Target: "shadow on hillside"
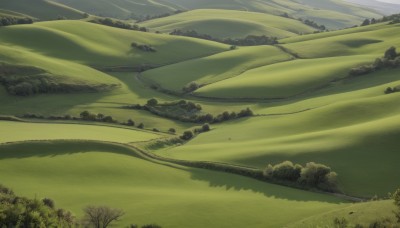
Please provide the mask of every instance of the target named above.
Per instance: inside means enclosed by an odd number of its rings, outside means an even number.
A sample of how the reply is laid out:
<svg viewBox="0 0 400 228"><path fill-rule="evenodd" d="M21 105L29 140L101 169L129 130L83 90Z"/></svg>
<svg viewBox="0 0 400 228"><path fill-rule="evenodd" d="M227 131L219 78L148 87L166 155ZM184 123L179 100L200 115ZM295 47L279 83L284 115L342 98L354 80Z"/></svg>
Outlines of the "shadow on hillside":
<svg viewBox="0 0 400 228"><path fill-rule="evenodd" d="M272 184L267 183L249 178L237 175L211 171L205 172L202 170L195 169L191 170L192 174L191 179L198 181L203 181L208 182L210 187L220 188L224 188L228 191L250 191L256 193L262 194L267 197L272 198L295 201L304 202L308 202L313 201L320 202L333 203L337 204L345 202L345 201L326 194L321 194L293 188Z"/></svg>

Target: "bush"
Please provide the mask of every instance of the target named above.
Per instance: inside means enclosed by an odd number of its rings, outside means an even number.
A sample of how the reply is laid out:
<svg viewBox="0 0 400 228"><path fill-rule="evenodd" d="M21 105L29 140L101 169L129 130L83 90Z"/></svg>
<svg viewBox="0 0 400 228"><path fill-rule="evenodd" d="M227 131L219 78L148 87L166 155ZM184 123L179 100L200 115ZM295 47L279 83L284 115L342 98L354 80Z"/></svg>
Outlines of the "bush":
<svg viewBox="0 0 400 228"><path fill-rule="evenodd" d="M139 129L144 129L144 125L145 124L141 123L137 126Z"/></svg>
<svg viewBox="0 0 400 228"><path fill-rule="evenodd" d="M193 138L193 136L194 136L192 131L185 131L181 137L179 137L183 140L189 140Z"/></svg>
<svg viewBox="0 0 400 228"><path fill-rule="evenodd" d="M263 173L266 177L273 178L279 180L295 181L299 179L302 167L299 165L295 165L291 162L290 161L286 161L281 163L274 166L270 165L267 166Z"/></svg>
<svg viewBox="0 0 400 228"><path fill-rule="evenodd" d="M127 122L127 126L135 126L135 122L131 119L130 118Z"/></svg>
<svg viewBox="0 0 400 228"><path fill-rule="evenodd" d="M184 86L182 90L186 93L190 93L195 91L196 90L200 88L200 85L198 83L194 82L190 82L190 83L185 86Z"/></svg>
<svg viewBox="0 0 400 228"><path fill-rule="evenodd" d="M329 190L327 191L334 190L330 188L336 187L336 178L337 174L333 172L332 172L330 167L312 162L310 162L306 164L306 165L301 171L301 175L299 181L300 183L315 187L318 187L324 190Z"/></svg>
<svg viewBox="0 0 400 228"><path fill-rule="evenodd" d="M176 129L172 128L171 128L167 131L170 133L175 134L176 133Z"/></svg>
<svg viewBox="0 0 400 228"><path fill-rule="evenodd" d="M158 103L159 102L155 99L153 98L147 101L147 105L152 106L156 106Z"/></svg>
<svg viewBox="0 0 400 228"><path fill-rule="evenodd" d="M146 224L148 225L143 225L142 228L163 228L161 226L154 224Z"/></svg>
<svg viewBox="0 0 400 228"><path fill-rule="evenodd" d="M209 124L204 124L202 127L202 132L206 132L210 131L210 127Z"/></svg>
<svg viewBox="0 0 400 228"><path fill-rule="evenodd" d="M391 47L385 51L384 58L388 59L389 60L394 60L397 56L396 48L392 46L393 47Z"/></svg>

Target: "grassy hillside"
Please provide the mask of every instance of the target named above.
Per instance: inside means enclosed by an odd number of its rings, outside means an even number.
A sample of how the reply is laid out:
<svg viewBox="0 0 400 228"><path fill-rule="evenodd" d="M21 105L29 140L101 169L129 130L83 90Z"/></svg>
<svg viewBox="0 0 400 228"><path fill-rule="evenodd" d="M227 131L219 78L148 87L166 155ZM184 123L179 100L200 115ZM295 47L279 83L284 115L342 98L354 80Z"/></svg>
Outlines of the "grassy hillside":
<svg viewBox="0 0 400 228"><path fill-rule="evenodd" d="M195 10L182 13L167 17L151 20L140 24L155 31L159 31L164 33L168 33L176 29L183 30L183 31L194 30L201 34L207 34L217 38L242 38L248 35L263 35L281 38L306 33L311 33L316 30L298 21L287 18L267 14L250 12L227 10L216 10L209 9L205 10Z"/></svg>
<svg viewBox="0 0 400 228"><path fill-rule="evenodd" d="M25 25L8 27L0 30L1 37L0 44L5 43L24 48L29 49L33 52L44 53L48 56L86 64L88 65L107 66L136 65L147 64L156 65L176 62L191 58L214 54L228 49L228 45L218 44L218 43L182 37L177 38L165 35L161 35L120 29L79 21L55 21L51 22L36 23L32 25ZM143 44L151 45L158 51L155 53L151 53L138 50L131 47L132 42ZM29 39L24 38L28 36L33 38ZM191 47L190 50L184 47Z"/></svg>
<svg viewBox="0 0 400 228"><path fill-rule="evenodd" d="M210 83L218 82L225 83L223 80L240 75L244 72L262 66L290 60L293 57L272 46L258 46L256 47L240 47L239 49L193 60L187 61L148 71L143 74L143 77L151 80L164 88L178 92L182 92L182 88L189 83L194 81L200 84L206 85Z"/></svg>
<svg viewBox="0 0 400 228"><path fill-rule="evenodd" d="M70 19L79 19L83 18L83 12L77 10L58 3L53 2L49 0L14 0L10 1L0 1L0 8L4 10L8 10L13 11L31 16L41 20L56 20L57 18L64 17Z"/></svg>
<svg viewBox="0 0 400 228"><path fill-rule="evenodd" d="M8 10L0 9L0 17L5 17L22 18L30 18L30 16L25 14L20 13Z"/></svg>
<svg viewBox="0 0 400 228"><path fill-rule="evenodd" d="M34 143L7 145L2 145L0 155L0 175L3 184L11 187L19 194L36 198L49 197L54 199L57 205L75 212L77 216L82 216L82 208L89 204L106 205L123 209L126 213L118 226L126 226L133 223L142 225L150 223L156 223L166 227L219 227L224 226L279 227L322 212L342 208L347 206L331 196L316 194L268 184L237 176L227 174L154 163L135 157L135 152L127 148L99 143L80 143L54 142L52 143ZM227 215L232 219L226 220Z"/></svg>

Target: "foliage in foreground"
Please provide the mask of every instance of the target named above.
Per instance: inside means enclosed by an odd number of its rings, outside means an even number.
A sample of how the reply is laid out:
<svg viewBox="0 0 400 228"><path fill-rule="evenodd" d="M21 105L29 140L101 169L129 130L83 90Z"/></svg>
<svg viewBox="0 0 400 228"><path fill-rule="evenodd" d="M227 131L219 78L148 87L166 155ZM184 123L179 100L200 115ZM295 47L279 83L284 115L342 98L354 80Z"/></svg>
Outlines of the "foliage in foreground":
<svg viewBox="0 0 400 228"><path fill-rule="evenodd" d="M36 227L40 228L49 227L71 227L76 225L76 218L68 211L61 209L56 209L54 203L51 199L46 199L40 200L36 199L32 199L16 196L12 190L1 185L0 186L0 227Z"/></svg>

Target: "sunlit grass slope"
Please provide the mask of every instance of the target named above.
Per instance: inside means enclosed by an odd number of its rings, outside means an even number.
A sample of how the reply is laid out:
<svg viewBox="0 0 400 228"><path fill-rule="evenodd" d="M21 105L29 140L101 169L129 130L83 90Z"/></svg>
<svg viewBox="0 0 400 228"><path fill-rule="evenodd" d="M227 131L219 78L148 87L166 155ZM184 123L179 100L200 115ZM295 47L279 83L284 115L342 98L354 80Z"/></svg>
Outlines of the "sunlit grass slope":
<svg viewBox="0 0 400 228"><path fill-rule="evenodd" d="M383 201L373 201L364 203L360 203L338 210L334 210L330 212L309 217L302 220L286 226L290 228L303 227L335 227L334 221L336 218L340 219L345 218L348 222L348 227L354 227L358 224L365 227L369 227L371 223L379 221L384 221L389 218L392 221L396 221L393 211L395 211L395 207L392 200L387 200Z"/></svg>
<svg viewBox="0 0 400 228"><path fill-rule="evenodd" d="M240 98L286 98L312 91L330 82L335 79L346 77L349 70L354 66L363 63L370 62L372 58L367 56L352 56L350 57L340 57L290 61L261 67L247 71L236 77L209 85L198 90L194 94L207 97Z"/></svg>
<svg viewBox="0 0 400 228"><path fill-rule="evenodd" d="M280 38L285 37L294 36L298 34L311 33L315 30L299 21L283 17L260 13L229 10L224 10L205 9L190 11L163 18L155 19L140 24L155 31L159 31L164 33L168 33L176 29L185 31L192 30L202 34L207 34L217 38L242 38L248 35L263 35Z"/></svg>
<svg viewBox="0 0 400 228"><path fill-rule="evenodd" d="M16 46L51 57L79 62L85 64L100 66L120 65L137 66L143 64L157 65L178 62L187 59L214 54L228 49L227 45L202 40L183 37L176 37L119 29L81 21L55 21L53 22L45 22L28 25L13 26L0 29L0 44L4 44L8 46ZM143 44L151 45L158 51L155 53L144 52L131 47L132 42Z"/></svg>
<svg viewBox="0 0 400 228"><path fill-rule="evenodd" d="M83 18L83 12L77 10L58 3L53 2L49 0L5 0L0 2L0 8L2 9L9 10L28 15L37 18L41 20L55 20L60 17L64 17L70 19L79 19Z"/></svg>
<svg viewBox="0 0 400 228"><path fill-rule="evenodd" d="M293 57L272 46L259 46L255 47L241 47L235 50L184 62L148 71L143 74L144 77L150 79L160 85L164 88L176 91L181 92L183 87L187 84L194 81L200 84L206 85L210 83L221 81L221 83L225 83L222 80L237 76L248 70L262 66L290 60Z"/></svg>
<svg viewBox="0 0 400 228"><path fill-rule="evenodd" d="M348 206L332 196L317 194L269 184L238 176L228 174L153 163L135 157L133 151L127 148L99 143L47 142L49 143L35 143L4 145L0 145L0 177L3 184L9 186L17 193L25 196L41 198L46 197L54 199L58 207L72 210L77 216L82 216L82 209L87 205L106 205L123 209L126 213L117 226L124 227L130 224L141 224L156 223L165 227L266 227L279 227L319 213L340 209Z"/></svg>

